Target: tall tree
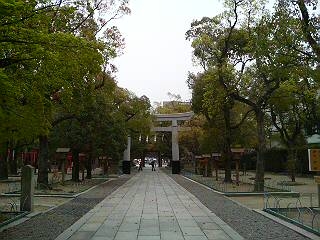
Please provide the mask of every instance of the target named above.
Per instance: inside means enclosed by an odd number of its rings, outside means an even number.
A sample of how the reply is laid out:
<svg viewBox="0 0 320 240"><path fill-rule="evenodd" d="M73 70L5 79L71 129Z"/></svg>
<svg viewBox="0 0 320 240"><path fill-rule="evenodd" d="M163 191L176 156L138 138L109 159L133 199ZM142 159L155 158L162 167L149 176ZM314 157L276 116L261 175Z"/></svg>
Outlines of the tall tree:
<svg viewBox="0 0 320 240"><path fill-rule="evenodd" d="M252 61L252 57L248 52L249 41L248 32L252 27L253 16L258 16L261 10L257 1L230 0L225 2L226 12L213 18L203 18L202 20L193 22L191 28L187 33L187 38L193 40L194 54L203 68L207 75L211 77L210 83L211 87L206 89L204 96L208 96L206 103L212 109L219 109L223 114L224 122L225 146L223 151L226 165L225 181L231 181L231 162L232 158L231 147L232 122L231 117L231 111L235 103L235 91L239 84L239 80L248 62ZM246 29L241 29L244 25Z"/></svg>
<svg viewBox="0 0 320 240"><path fill-rule="evenodd" d="M11 4L4 1L0 1L1 9L4 14L0 24L1 31L0 38L0 48L2 59L0 59L1 75L6 84L0 86L9 92L8 99L1 100L1 109L8 109L11 105L11 116L25 118L24 116L35 116L37 129L33 134L39 135L40 147L40 161L38 181L47 185L47 151L45 142L52 122L56 121L52 114L54 99L58 95L72 94L72 89L80 85L84 86L88 81L92 81L101 71L101 65L106 72L109 59L116 56L117 50L123 43L115 27L106 28L110 21L130 12L126 5L128 1L66 1L61 0L57 1L17 1ZM17 126L18 131L24 126ZM38 114L33 114L35 109ZM20 107L19 112L15 111Z"/></svg>

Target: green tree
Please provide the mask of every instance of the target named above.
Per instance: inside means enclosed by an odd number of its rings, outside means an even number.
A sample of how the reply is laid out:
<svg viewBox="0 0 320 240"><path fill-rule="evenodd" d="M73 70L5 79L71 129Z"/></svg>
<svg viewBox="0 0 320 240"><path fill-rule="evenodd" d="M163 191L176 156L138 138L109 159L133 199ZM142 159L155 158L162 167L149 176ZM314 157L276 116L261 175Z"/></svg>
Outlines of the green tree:
<svg viewBox="0 0 320 240"><path fill-rule="evenodd" d="M191 39L195 57L197 58L199 63L203 68L205 73L202 77L206 78L204 98L197 99L197 103L200 100L202 106L206 107L206 118L210 117L210 111L213 111L213 117L216 112L221 112L224 120L223 129L224 127L224 148L223 153L225 161L225 181L231 182L231 163L232 159L231 146L232 124L231 111L235 103L234 93L239 83L239 79L247 64L252 60L248 52L249 40L247 31L241 28L243 26L251 27L254 14L259 15L259 5L257 1L241 1L231 0L225 2L226 9L224 13L212 18L206 17L199 21L194 21L191 26L191 29L186 33L187 39ZM201 93L201 87L196 89Z"/></svg>
<svg viewBox="0 0 320 240"><path fill-rule="evenodd" d="M22 1L9 2L1 0L0 7L3 12L3 17L0 23L1 32L0 37L0 49L1 53L0 66L1 77L5 83L1 85L1 89L8 93L1 101L1 116L5 118L12 117L15 123L24 122L34 123L36 131L26 132L39 136L40 146L39 176L38 181L47 185L47 161L48 157L47 136L53 122L58 120L53 118L54 99L58 95L70 95L74 93L73 89L80 85L85 86L88 81L92 81L101 71L101 65L106 72L109 59L116 56L117 52L123 42L116 28L106 28L108 22L130 12L126 5L128 1L114 1L109 4L107 1L76 1L72 2L56 1L47 1L43 2L33 1L26 3ZM15 125L13 129L23 133L20 129L25 128L24 125ZM4 127L9 133L13 130L4 125ZM106 18L108 12L112 12L111 18ZM94 15L101 13L97 20ZM102 37L97 37L100 31Z"/></svg>

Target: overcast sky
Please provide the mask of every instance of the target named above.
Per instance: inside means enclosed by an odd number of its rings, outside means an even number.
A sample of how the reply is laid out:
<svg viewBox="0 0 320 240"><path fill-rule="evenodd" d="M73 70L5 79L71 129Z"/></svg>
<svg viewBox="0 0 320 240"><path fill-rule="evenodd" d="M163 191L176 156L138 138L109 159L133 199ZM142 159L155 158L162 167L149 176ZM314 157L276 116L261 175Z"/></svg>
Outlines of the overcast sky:
<svg viewBox="0 0 320 240"><path fill-rule="evenodd" d="M126 47L123 55L116 59L114 62L118 69L116 77L119 86L127 89L133 92L138 96L146 95L150 99L151 103L165 101L170 99L167 93L178 94L185 100L191 99L191 93L186 84L188 71L194 71L194 67L192 61L192 54L191 43L185 40L185 33L190 27L192 20L196 19L200 19L204 16L212 17L222 11L222 0L130 0L130 6L132 14L117 21L117 25L125 38L126 43Z"/></svg>

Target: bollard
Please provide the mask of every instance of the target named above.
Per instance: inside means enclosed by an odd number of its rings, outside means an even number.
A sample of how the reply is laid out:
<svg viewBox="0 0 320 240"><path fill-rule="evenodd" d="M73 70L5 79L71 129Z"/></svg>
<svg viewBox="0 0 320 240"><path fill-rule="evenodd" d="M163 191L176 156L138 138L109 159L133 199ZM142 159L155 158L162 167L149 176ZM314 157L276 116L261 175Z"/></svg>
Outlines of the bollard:
<svg viewBox="0 0 320 240"><path fill-rule="evenodd" d="M32 166L28 165L27 165L22 168L21 184L21 188L20 207L20 211L33 211L34 185L34 169Z"/></svg>

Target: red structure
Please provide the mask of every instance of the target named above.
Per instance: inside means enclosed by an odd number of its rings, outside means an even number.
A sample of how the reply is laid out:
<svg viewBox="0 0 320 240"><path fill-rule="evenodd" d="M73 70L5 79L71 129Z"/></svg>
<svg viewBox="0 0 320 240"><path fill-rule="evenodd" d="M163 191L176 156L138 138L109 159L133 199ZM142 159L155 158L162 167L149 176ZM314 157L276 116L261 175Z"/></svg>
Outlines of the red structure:
<svg viewBox="0 0 320 240"><path fill-rule="evenodd" d="M24 165L31 165L36 168L38 167L39 150L37 149L33 149L29 152L22 152L21 154L21 158Z"/></svg>

